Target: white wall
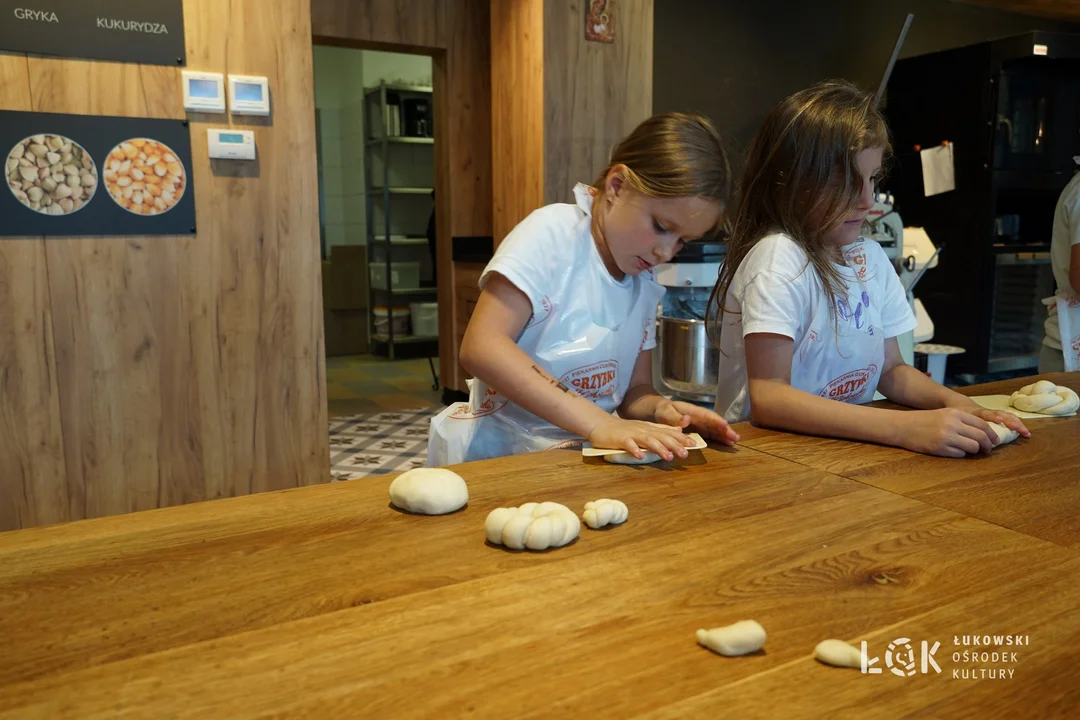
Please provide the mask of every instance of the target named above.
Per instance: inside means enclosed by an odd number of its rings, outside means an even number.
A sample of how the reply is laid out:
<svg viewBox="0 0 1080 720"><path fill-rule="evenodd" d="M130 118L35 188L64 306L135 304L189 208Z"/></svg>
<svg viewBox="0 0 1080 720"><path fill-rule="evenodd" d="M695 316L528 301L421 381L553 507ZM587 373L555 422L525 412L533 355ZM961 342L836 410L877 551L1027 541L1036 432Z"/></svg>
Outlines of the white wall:
<svg viewBox="0 0 1080 720"><path fill-rule="evenodd" d="M364 153L362 99L363 77L363 51L352 49L316 45L313 49L314 65L315 104L320 116L320 136L322 164L323 201L322 212L328 245L363 245L366 241L364 180Z"/></svg>
<svg viewBox="0 0 1080 720"><path fill-rule="evenodd" d="M364 114L365 110L364 89L378 85L380 81L428 86L433 82L431 57L315 45L314 50L314 73L315 103L320 115L320 138L322 157L323 204L321 208L328 245L361 245L367 242ZM430 145L397 145L390 146L390 185L395 186L434 186L434 148ZM424 236L433 205L431 197L424 196L395 196L392 200L391 233ZM424 279L432 276L427 246L395 248L394 261L420 261ZM372 148L372 185L382 185L382 146ZM374 235L383 235L382 199L376 202ZM378 107L374 101L368 106L374 113ZM381 121L373 125L381 133Z"/></svg>

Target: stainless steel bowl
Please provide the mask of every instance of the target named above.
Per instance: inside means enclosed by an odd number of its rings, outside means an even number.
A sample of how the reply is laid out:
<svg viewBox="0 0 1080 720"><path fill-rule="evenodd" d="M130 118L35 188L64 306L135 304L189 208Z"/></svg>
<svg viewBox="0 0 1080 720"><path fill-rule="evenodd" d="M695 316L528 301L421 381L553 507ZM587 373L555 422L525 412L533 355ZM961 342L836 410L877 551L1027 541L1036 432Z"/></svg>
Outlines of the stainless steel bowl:
<svg viewBox="0 0 1080 720"><path fill-rule="evenodd" d="M658 320L659 325L660 377L672 392L682 398L703 403L714 403L719 357L719 350L710 343L707 337L706 326L703 320L662 316Z"/></svg>

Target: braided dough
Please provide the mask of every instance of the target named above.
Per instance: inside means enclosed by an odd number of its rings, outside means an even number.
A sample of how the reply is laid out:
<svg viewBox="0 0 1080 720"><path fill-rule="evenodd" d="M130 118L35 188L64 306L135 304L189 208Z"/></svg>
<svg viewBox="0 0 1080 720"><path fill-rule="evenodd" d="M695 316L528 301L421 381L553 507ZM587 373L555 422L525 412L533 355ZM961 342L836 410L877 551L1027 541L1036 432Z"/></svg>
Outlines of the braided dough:
<svg viewBox="0 0 1080 720"><path fill-rule="evenodd" d="M698 643L711 650L725 656L736 656L745 655L759 650L764 646L766 639L766 632L760 624L751 620L744 620L727 626L710 630L699 629L696 634Z"/></svg>
<svg viewBox="0 0 1080 720"><path fill-rule="evenodd" d="M1010 405L1024 412L1037 413L1050 416L1068 415L1076 412L1080 407L1080 396L1070 388L1063 386L1058 386L1051 382L1043 380L1024 387L1011 395Z"/></svg>
<svg viewBox="0 0 1080 720"><path fill-rule="evenodd" d="M821 642L815 647L814 656L820 662L837 667L862 668L862 654L860 649L841 640L835 639L828 639Z"/></svg>
<svg viewBox="0 0 1080 720"><path fill-rule="evenodd" d="M515 549L543 550L552 547L562 547L578 537L580 530L580 521L577 515L564 505L552 502L537 503L531 502L518 507L498 508L490 512L485 522L485 533L489 542Z"/></svg>
<svg viewBox="0 0 1080 720"><path fill-rule="evenodd" d="M430 515L439 515L453 512L463 507L468 501L468 489L463 478L450 470L438 468L417 468L399 475L391 484L389 490L391 502L397 507L415 513Z"/></svg>
<svg viewBox="0 0 1080 720"><path fill-rule="evenodd" d="M601 499L586 503L583 517L586 525L595 530L609 524L620 524L626 521L628 517L628 507L620 501L609 499Z"/></svg>

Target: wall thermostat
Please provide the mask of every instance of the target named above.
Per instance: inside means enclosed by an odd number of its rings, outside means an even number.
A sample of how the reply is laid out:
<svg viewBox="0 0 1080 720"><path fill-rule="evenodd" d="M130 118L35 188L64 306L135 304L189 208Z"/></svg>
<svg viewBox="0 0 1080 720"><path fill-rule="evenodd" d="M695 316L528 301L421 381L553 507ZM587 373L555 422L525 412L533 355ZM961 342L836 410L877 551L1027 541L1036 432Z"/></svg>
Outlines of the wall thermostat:
<svg viewBox="0 0 1080 720"><path fill-rule="evenodd" d="M260 115L265 116L270 114L270 103L268 81L267 77L234 75L230 74L228 78L229 82L230 102L231 113L239 115Z"/></svg>
<svg viewBox="0 0 1080 720"><path fill-rule="evenodd" d="M221 73L192 72L184 70L182 74L183 96L185 110L193 112L222 113L226 112L224 77Z"/></svg>
<svg viewBox="0 0 1080 720"><path fill-rule="evenodd" d="M256 148L253 130L249 131L226 129L208 129L208 137L209 157L216 159L231 159L256 160Z"/></svg>

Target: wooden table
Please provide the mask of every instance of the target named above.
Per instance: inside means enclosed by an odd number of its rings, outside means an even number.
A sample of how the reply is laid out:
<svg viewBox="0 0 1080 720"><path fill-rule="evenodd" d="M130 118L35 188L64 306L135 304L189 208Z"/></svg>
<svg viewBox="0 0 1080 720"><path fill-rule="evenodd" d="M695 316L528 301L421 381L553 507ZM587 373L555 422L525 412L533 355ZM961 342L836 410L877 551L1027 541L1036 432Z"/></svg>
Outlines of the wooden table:
<svg viewBox="0 0 1080 720"><path fill-rule="evenodd" d="M968 515L1067 547L1080 548L1080 417L1024 420L1033 436L1029 439L1021 438L987 455L973 456L961 460L931 457L902 449L772 431L743 424L738 426L743 446ZM1025 378L960 389L966 395L1010 394L1037 378ZM1080 392L1080 372L1039 376Z"/></svg>
<svg viewBox="0 0 1080 720"><path fill-rule="evenodd" d="M605 717L744 717L1061 716L1080 705L1080 553L1045 540L744 446L703 452L693 463L641 468L585 463L572 451L509 458L459 467L470 486L470 506L450 516L420 518L388 507L388 476L0 534L0 718L233 717L564 717L573 712ZM583 534L569 547L543 553L513 552L484 544L483 521L490 508L553 499L579 511L587 500L618 497L630 506L630 520L622 526ZM900 637L941 643L934 657L942 671L903 677L824 667L810 658L816 642L829 637L866 642L882 668L888 644ZM758 620L769 632L764 652L741 658L722 658L696 645L695 631L747 618ZM1015 663L953 661L953 652L985 648L954 646L954 636L1023 635ZM962 679L961 670L1014 670L1009 679ZM1002 451L978 462L987 473L1015 463Z"/></svg>

